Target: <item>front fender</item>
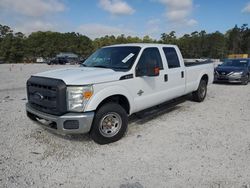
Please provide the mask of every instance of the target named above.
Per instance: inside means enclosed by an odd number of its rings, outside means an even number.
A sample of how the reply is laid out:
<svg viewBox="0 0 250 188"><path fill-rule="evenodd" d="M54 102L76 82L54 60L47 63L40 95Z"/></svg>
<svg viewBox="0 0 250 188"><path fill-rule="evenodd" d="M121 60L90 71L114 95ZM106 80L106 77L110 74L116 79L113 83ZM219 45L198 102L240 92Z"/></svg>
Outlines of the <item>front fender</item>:
<svg viewBox="0 0 250 188"><path fill-rule="evenodd" d="M130 109L130 113L134 111L133 100L132 96L129 93L124 87L120 86L109 86L103 89L102 89L92 96L92 97L88 103L85 109L85 111L95 111L100 103L107 98L114 95L122 95L127 98L127 99L129 103Z"/></svg>

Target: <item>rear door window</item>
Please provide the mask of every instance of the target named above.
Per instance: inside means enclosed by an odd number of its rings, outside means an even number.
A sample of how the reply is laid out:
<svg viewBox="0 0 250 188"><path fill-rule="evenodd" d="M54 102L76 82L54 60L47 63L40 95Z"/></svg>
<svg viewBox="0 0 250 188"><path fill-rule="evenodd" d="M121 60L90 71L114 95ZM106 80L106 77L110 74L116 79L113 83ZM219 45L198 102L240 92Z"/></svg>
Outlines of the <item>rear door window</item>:
<svg viewBox="0 0 250 188"><path fill-rule="evenodd" d="M180 62L177 54L175 48L171 47L164 47L163 49L165 56L166 57L169 69L175 68L179 68L180 66Z"/></svg>

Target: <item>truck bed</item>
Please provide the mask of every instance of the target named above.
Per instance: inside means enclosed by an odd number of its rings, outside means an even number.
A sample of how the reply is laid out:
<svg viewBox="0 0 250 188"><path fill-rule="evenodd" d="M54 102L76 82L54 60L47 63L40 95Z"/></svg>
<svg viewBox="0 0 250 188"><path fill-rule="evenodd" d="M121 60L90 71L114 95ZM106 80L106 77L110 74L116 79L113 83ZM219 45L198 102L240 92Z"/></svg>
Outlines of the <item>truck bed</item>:
<svg viewBox="0 0 250 188"><path fill-rule="evenodd" d="M194 66L198 65L207 64L214 63L210 60L192 60L184 59L184 63L186 67Z"/></svg>
<svg viewBox="0 0 250 188"><path fill-rule="evenodd" d="M191 62L185 63L186 69L186 92L188 93L194 91L198 88L201 76L205 74L207 74L209 78L208 83L212 83L213 79L214 70L214 66L212 62L213 61L204 61L202 62Z"/></svg>

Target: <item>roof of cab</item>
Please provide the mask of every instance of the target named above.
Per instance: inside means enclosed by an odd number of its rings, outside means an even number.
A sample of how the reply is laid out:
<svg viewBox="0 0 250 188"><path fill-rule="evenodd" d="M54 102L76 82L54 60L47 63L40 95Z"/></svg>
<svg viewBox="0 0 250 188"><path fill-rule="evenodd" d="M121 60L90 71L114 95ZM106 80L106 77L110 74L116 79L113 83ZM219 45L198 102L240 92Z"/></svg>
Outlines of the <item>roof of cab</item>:
<svg viewBox="0 0 250 188"><path fill-rule="evenodd" d="M106 46L103 48L108 47L116 47L131 46L135 46L143 48L150 47L178 47L175 45L164 44L154 43L128 43L126 44L118 44L114 45Z"/></svg>

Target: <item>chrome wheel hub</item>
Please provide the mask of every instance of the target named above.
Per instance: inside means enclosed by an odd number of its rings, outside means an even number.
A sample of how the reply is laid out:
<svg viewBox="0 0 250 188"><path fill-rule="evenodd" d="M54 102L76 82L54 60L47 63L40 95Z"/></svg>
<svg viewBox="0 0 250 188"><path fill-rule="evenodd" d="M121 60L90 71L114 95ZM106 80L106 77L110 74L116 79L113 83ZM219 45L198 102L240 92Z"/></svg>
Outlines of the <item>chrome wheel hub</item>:
<svg viewBox="0 0 250 188"><path fill-rule="evenodd" d="M122 120L119 114L118 114L114 112L111 112L107 114L101 119L99 127L100 133L105 137L112 137L116 135L119 131L121 128L122 124Z"/></svg>

